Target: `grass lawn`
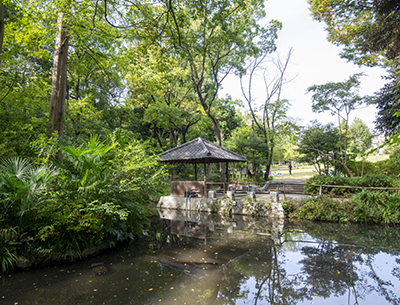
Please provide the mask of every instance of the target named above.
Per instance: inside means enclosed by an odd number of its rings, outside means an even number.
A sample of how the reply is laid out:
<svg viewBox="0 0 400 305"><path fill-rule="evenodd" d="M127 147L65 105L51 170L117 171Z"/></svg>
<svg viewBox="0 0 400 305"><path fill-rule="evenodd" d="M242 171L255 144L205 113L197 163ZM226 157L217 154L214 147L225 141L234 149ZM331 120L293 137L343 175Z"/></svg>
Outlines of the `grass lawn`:
<svg viewBox="0 0 400 305"><path fill-rule="evenodd" d="M299 168L292 168L292 175L289 175L289 173L287 165L283 165L281 166L273 166L271 172L274 173L278 173L282 174L282 175L274 177L274 180L305 180L315 175L316 173L314 166L308 165L299 165ZM385 155L384 154L380 155L373 155L368 157L367 160L371 162L375 162L387 159L389 158L389 155Z"/></svg>
<svg viewBox="0 0 400 305"><path fill-rule="evenodd" d="M282 175L274 177L274 180L305 180L309 178L310 178L316 174L315 170L313 166L305 165L300 165L299 168L292 168L292 173L293 174L289 175L288 167L287 166L283 166L279 167L278 166L274 166L271 171L273 173L281 173Z"/></svg>
<svg viewBox="0 0 400 305"><path fill-rule="evenodd" d="M368 156L367 160L371 162L375 162L385 160L389 158L390 156L391 155L384 154L380 154L378 155L374 155Z"/></svg>

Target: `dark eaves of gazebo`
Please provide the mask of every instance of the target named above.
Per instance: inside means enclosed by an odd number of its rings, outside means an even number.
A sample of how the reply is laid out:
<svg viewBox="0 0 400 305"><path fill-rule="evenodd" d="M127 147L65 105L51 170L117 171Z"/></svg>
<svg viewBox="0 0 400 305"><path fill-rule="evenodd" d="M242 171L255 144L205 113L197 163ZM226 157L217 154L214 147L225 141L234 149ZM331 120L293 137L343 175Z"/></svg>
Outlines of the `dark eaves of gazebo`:
<svg viewBox="0 0 400 305"><path fill-rule="evenodd" d="M245 162L247 161L245 157L235 153L199 137L199 138L193 140L166 151L160 154L161 160L167 163L209 163L232 162Z"/></svg>

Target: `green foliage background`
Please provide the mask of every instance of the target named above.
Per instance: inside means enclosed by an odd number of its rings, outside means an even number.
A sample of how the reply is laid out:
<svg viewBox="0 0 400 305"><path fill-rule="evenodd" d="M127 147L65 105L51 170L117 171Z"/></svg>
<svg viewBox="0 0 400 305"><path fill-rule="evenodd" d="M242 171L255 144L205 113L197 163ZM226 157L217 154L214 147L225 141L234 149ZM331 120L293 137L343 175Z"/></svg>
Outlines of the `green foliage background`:
<svg viewBox="0 0 400 305"><path fill-rule="evenodd" d="M122 131L116 131L106 140L101 142L99 136L91 136L88 142L84 142L79 146L58 146L54 139L48 139L35 147L40 150L38 161L42 165L35 165L25 159L20 158L4 159L0 168L0 230L2 249L0 255L1 271L6 271L14 265L18 257L22 255L33 261L44 260L54 253L64 258L82 255L84 250L104 242L113 247L119 242L136 238L142 231L142 226L147 223L145 207L165 189L167 170L160 164L153 147L147 143L135 139L133 134ZM52 164L48 158L40 158L45 152L56 155L59 148L62 152L64 158Z"/></svg>

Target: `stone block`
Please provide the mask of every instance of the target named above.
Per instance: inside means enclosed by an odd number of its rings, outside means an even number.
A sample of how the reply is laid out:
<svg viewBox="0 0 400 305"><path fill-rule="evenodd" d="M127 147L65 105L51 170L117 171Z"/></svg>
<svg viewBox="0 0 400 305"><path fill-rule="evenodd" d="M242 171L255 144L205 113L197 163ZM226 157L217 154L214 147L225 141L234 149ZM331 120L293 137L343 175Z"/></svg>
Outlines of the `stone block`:
<svg viewBox="0 0 400 305"><path fill-rule="evenodd" d="M248 193L247 191L247 196L252 199L256 199L256 195L255 191L249 191Z"/></svg>
<svg viewBox="0 0 400 305"><path fill-rule="evenodd" d="M212 190L208 191L208 198L215 199L216 197L216 191L210 191Z"/></svg>
<svg viewBox="0 0 400 305"><path fill-rule="evenodd" d="M18 261L16 263L17 268L23 269L30 268L32 265L30 261L26 258L24 256L20 256L18 259Z"/></svg>
<svg viewBox="0 0 400 305"><path fill-rule="evenodd" d="M279 202L279 192L270 192L270 197L272 202Z"/></svg>

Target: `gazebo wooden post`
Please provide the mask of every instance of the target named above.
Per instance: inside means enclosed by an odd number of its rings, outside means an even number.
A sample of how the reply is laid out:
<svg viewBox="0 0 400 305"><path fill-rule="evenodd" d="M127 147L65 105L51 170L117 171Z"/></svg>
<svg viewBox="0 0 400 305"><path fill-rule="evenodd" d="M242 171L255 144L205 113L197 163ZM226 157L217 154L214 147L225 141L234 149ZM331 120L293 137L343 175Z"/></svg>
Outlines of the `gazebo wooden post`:
<svg viewBox="0 0 400 305"><path fill-rule="evenodd" d="M195 170L195 175L194 180L197 181L198 180L197 169L197 163L195 160L194 164Z"/></svg>
<svg viewBox="0 0 400 305"><path fill-rule="evenodd" d="M225 174L226 178L225 187L225 191L229 190L228 189L229 181L229 171L228 164L230 163L226 162L225 167Z"/></svg>
<svg viewBox="0 0 400 305"><path fill-rule="evenodd" d="M204 162L204 182L208 181L207 180L207 169L206 162Z"/></svg>

